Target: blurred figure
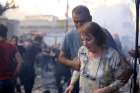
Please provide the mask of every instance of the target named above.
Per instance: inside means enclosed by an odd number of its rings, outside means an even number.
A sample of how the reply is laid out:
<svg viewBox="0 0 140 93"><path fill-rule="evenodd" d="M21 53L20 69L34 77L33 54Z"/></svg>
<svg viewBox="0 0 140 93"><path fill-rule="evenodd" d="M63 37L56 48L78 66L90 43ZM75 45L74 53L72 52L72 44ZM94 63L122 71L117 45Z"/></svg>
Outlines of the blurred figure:
<svg viewBox="0 0 140 93"><path fill-rule="evenodd" d="M60 52L60 44L55 44L52 49L52 51L56 54L54 58L55 58L56 64L56 76L57 84L59 91L59 93L63 93L63 92L65 89L67 85L66 83L67 79L68 76L66 72L67 72L67 67L62 64L61 65L58 61L58 57Z"/></svg>
<svg viewBox="0 0 140 93"><path fill-rule="evenodd" d="M12 36L9 41L11 44L16 45L18 44L18 37L16 36Z"/></svg>
<svg viewBox="0 0 140 93"><path fill-rule="evenodd" d="M12 36L10 40L9 41L10 43L16 46L24 61L25 51L25 47L24 49L23 44L19 44L19 40L17 36ZM22 76L23 71L22 70L23 67L21 65L21 69L19 74L16 80L16 93L21 93L21 89L22 81L23 77Z"/></svg>
<svg viewBox="0 0 140 93"><path fill-rule="evenodd" d="M41 74L44 92L42 93L59 93L57 81L57 76L56 78L57 71L56 67L57 67L55 56L56 56L56 52L53 51L53 49L47 46L44 46L41 53L37 56L37 60L36 60L38 65L39 65L42 70L41 69Z"/></svg>
<svg viewBox="0 0 140 93"><path fill-rule="evenodd" d="M7 27L1 24L0 25L0 93L16 93L14 92L15 90L15 80L17 75L19 74L22 62L23 62L22 58L16 47L16 46L11 44L6 41L7 37L7 33L8 31ZM13 60L15 59L16 61Z"/></svg>
<svg viewBox="0 0 140 93"><path fill-rule="evenodd" d="M139 93L140 91L140 86L139 88L140 84L140 70L139 72L140 66L140 58L139 60L140 56L140 45L138 48L138 58L139 62L138 60L136 64L137 64L137 68L136 66L137 70L136 68L137 72L137 83L136 81L137 85L137 88L136 88L138 92ZM130 61L132 65L133 69L134 69L135 60L136 54L136 50L132 49L128 51L128 53L130 57ZM135 75L132 75L131 82L130 81L131 87L132 88L133 84L134 80L133 82L133 76ZM133 71L133 73L134 73L134 72ZM132 90L133 89L131 89L131 90Z"/></svg>
<svg viewBox="0 0 140 93"><path fill-rule="evenodd" d="M19 52L18 45L18 37L16 36L12 36L10 40L9 39L9 43L10 43L17 47L17 48ZM16 88L16 93L21 93L20 83L19 76L18 75L16 79L16 83L15 90Z"/></svg>
<svg viewBox="0 0 140 93"><path fill-rule="evenodd" d="M34 63L36 59L37 54L40 53L41 50L42 38L41 36L35 36L35 37L32 42L29 42L29 45L28 43L26 47L25 50L26 48L25 55L25 63L24 61L22 72L23 72L22 75L23 79L22 80L23 86L24 84L25 93L32 93L32 89L34 84L35 74Z"/></svg>
<svg viewBox="0 0 140 93"><path fill-rule="evenodd" d="M131 57L135 57L135 51L136 50L132 49L128 51L128 53ZM138 48L138 59L140 56L140 45Z"/></svg>
<svg viewBox="0 0 140 93"><path fill-rule="evenodd" d="M22 57L24 57L25 53L25 49L23 43L23 41L22 40L18 40L20 39L16 36L12 36L9 42L10 43L16 46Z"/></svg>

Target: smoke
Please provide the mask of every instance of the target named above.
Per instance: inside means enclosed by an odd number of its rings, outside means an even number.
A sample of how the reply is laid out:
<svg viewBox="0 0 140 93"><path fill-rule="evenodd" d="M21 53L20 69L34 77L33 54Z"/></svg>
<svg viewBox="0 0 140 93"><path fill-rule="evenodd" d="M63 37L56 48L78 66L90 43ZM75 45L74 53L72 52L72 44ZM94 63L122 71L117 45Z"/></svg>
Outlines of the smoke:
<svg viewBox="0 0 140 93"><path fill-rule="evenodd" d="M105 5L94 10L93 17L93 21L95 21L101 25L103 27L109 30L109 31L112 35L116 34L118 35L121 42L123 51L124 51L126 55L127 53L127 51L132 48L134 48L135 44L135 25L134 16L132 14L129 4L115 4L117 5L109 6L105 6Z"/></svg>

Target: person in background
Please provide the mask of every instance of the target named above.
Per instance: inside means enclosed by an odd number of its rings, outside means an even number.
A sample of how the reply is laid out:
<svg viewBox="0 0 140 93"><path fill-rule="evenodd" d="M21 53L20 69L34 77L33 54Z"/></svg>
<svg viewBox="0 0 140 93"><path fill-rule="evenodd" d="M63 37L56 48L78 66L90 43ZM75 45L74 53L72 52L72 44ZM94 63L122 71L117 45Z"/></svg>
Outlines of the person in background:
<svg viewBox="0 0 140 93"><path fill-rule="evenodd" d="M6 26L2 24L0 24L0 93L15 93L15 83L16 75L17 77L20 71L21 65L23 61L21 56L15 45L10 44L7 40L7 34L8 30ZM12 61L15 59L17 61Z"/></svg>
<svg viewBox="0 0 140 93"><path fill-rule="evenodd" d="M23 72L22 75L23 79L22 82L24 86L25 92L26 93L32 93L32 89L34 84L35 76L35 71L34 64L36 60L36 55L37 57L38 53L42 52L41 51L42 37L43 36L36 35L38 36L35 36L31 42L26 46L25 51L25 55L24 59L25 61L23 65L22 72Z"/></svg>
<svg viewBox="0 0 140 93"><path fill-rule="evenodd" d="M59 91L58 87L56 73L57 75L57 66L55 58L56 54L57 53L53 51L55 50L51 49L54 47L50 47L46 45L43 46L45 47L43 47L41 52L38 54L36 62L36 67L40 67L41 71L41 76L43 83L42 81L43 93L49 93L47 92L52 93L59 93Z"/></svg>
<svg viewBox="0 0 140 93"><path fill-rule="evenodd" d="M20 41L18 37L14 35L14 36L11 37L10 42L11 44L16 45L16 46L22 57L26 56L25 55L25 49L22 43L24 42L21 40Z"/></svg>
<svg viewBox="0 0 140 93"><path fill-rule="evenodd" d="M9 43L10 43L16 46L24 61L25 51L25 47L24 49L23 44L19 44L19 38L18 37L14 35L14 36L11 37L9 41ZM19 74L16 80L16 91L17 93L21 93L22 92L21 87L24 75L23 77L22 75L23 71L22 70L23 66L21 66L21 69ZM15 59L15 61L16 61L16 60Z"/></svg>

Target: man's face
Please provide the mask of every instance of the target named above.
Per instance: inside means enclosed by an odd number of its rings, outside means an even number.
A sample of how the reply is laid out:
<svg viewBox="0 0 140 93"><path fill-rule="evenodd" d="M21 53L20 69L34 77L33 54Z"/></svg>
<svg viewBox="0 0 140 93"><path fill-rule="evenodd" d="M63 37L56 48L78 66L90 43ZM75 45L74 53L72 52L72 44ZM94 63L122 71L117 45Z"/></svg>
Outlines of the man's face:
<svg viewBox="0 0 140 93"><path fill-rule="evenodd" d="M91 21L91 18L88 17L87 19L87 16L84 14L77 14L73 13L72 15L73 21L77 29L81 27L81 26L87 22Z"/></svg>

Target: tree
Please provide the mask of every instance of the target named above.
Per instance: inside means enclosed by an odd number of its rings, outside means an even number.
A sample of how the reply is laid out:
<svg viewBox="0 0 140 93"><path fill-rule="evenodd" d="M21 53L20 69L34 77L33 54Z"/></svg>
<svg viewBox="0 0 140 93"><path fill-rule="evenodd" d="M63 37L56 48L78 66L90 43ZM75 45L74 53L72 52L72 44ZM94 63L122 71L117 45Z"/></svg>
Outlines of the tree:
<svg viewBox="0 0 140 93"><path fill-rule="evenodd" d="M2 14L7 11L9 9L14 9L18 7L16 5L15 7L15 2L13 0L10 2L7 1L5 4L6 5L2 5L0 2L0 15L4 15Z"/></svg>

